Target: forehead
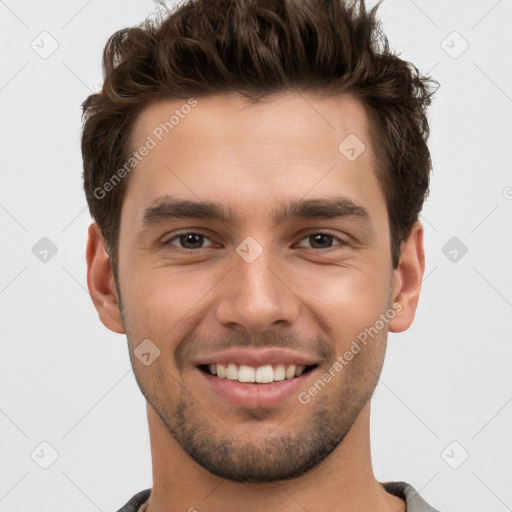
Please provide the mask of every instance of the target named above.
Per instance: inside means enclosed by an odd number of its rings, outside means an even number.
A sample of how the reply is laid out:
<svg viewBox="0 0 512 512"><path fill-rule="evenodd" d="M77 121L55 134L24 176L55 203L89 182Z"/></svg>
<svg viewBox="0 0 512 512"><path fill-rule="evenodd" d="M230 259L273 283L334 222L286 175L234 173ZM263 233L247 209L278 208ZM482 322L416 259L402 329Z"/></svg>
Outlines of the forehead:
<svg viewBox="0 0 512 512"><path fill-rule="evenodd" d="M376 177L375 159L369 137L368 118L363 106L356 98L347 94L323 98L317 95L283 93L271 96L258 103L250 103L237 94L224 94L185 100L159 101L148 106L137 119L132 132L132 150L137 151L145 145L152 147L137 164L128 184L123 208L133 209L138 216L159 197L166 195L193 200L214 199L234 206L238 205L247 212L261 200L279 205L289 199L341 196L346 195L359 204L374 203L373 208L382 208L385 202Z"/></svg>
<svg viewBox="0 0 512 512"><path fill-rule="evenodd" d="M142 111L135 123L131 139L134 148L149 135L160 145L167 145L172 138L176 144L183 142L203 146L216 147L218 142L228 143L237 147L247 146L249 142L267 144L279 151L277 145L280 141L289 144L295 142L298 150L303 147L303 155L307 155L309 147L303 145L305 138L314 142L318 149L325 148L332 149L332 143L351 133L362 139L367 139L368 119L362 103L349 93L328 97L287 92L267 96L255 103L248 101L238 94L229 93L179 100L164 100L152 103Z"/></svg>

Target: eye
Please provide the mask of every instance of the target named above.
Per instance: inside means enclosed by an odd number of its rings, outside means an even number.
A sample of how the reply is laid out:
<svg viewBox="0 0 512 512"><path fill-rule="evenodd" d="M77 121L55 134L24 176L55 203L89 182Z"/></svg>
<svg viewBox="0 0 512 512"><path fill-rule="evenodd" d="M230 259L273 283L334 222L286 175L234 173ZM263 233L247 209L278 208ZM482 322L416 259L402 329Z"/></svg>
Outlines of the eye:
<svg viewBox="0 0 512 512"><path fill-rule="evenodd" d="M201 233L188 231L190 232L186 232L178 233L163 243L166 245L173 245L186 251L192 251L205 248L210 247L215 245L207 236ZM316 233L312 233L303 238L298 245L300 247L309 247L313 249L329 249L335 247L338 245L346 245L346 243L340 238L325 232L320 232ZM340 242L333 245L334 240Z"/></svg>
<svg viewBox="0 0 512 512"><path fill-rule="evenodd" d="M302 239L298 246L304 247L301 242L305 240L310 242L313 249L327 249L331 248L334 240L341 242L341 243L337 245L344 245L346 244L343 240L328 233L321 232L317 233L313 233L308 235Z"/></svg>
<svg viewBox="0 0 512 512"><path fill-rule="evenodd" d="M213 244L210 239L201 233L193 232L183 232L174 236L165 242L165 244L176 245L181 248L187 250L202 249L200 248L207 247L202 244L206 241L209 241L211 247Z"/></svg>

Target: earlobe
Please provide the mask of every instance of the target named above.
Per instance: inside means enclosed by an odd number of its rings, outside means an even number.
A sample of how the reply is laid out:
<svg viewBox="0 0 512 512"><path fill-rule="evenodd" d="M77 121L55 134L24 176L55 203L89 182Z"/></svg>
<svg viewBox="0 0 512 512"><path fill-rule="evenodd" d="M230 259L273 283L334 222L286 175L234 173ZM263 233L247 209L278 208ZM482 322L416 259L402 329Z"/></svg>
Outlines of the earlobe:
<svg viewBox="0 0 512 512"><path fill-rule="evenodd" d="M102 323L110 330L117 333L124 334L125 332L121 314L118 303L118 297L110 261L106 251L104 241L99 227L96 223L92 223L89 227L86 253L87 265L87 282L90 295Z"/></svg>
<svg viewBox="0 0 512 512"><path fill-rule="evenodd" d="M389 332L402 332L409 328L414 319L421 289L425 266L425 262L423 238L423 227L418 220L413 227L409 236L406 241L402 242L400 260L397 268L393 272L393 303L399 303L401 308L396 308L397 314L389 323Z"/></svg>

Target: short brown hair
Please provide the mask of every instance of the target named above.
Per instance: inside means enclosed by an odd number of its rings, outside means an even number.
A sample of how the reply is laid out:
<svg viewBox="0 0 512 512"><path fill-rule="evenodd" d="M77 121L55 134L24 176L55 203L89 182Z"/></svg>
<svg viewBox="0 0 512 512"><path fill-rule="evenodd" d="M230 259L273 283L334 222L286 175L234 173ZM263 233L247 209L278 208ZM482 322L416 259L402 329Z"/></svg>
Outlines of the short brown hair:
<svg viewBox="0 0 512 512"><path fill-rule="evenodd" d="M360 99L370 119L372 145L380 166L378 176L385 196L390 222L391 250L393 269L399 264L401 242L407 239L428 194L431 168L430 153L427 144L429 129L426 111L438 83L430 77L421 76L415 66L393 53L376 17L380 1L368 12L363 0L188 0L173 11L149 19L138 26L117 31L108 39L103 56L104 84L100 93L90 95L84 102L82 145L84 189L91 214L101 229L116 277L121 206L128 177L99 198L97 192L129 158L132 130L137 117L150 103L162 99L180 99L235 91L253 103L273 93L292 91L319 91L327 96L348 91Z"/></svg>

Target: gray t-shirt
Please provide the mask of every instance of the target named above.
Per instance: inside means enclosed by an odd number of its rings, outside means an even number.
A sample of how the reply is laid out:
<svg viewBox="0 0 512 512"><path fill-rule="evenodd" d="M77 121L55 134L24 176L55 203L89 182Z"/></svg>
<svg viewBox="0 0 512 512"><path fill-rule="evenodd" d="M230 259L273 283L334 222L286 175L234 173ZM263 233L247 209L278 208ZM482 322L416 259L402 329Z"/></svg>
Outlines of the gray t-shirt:
<svg viewBox="0 0 512 512"><path fill-rule="evenodd" d="M403 499L407 505L406 512L439 512L424 501L417 491L409 484L405 482L384 482L381 483L387 492ZM147 503L152 489L148 489L138 493L129 500L118 512L145 512Z"/></svg>

